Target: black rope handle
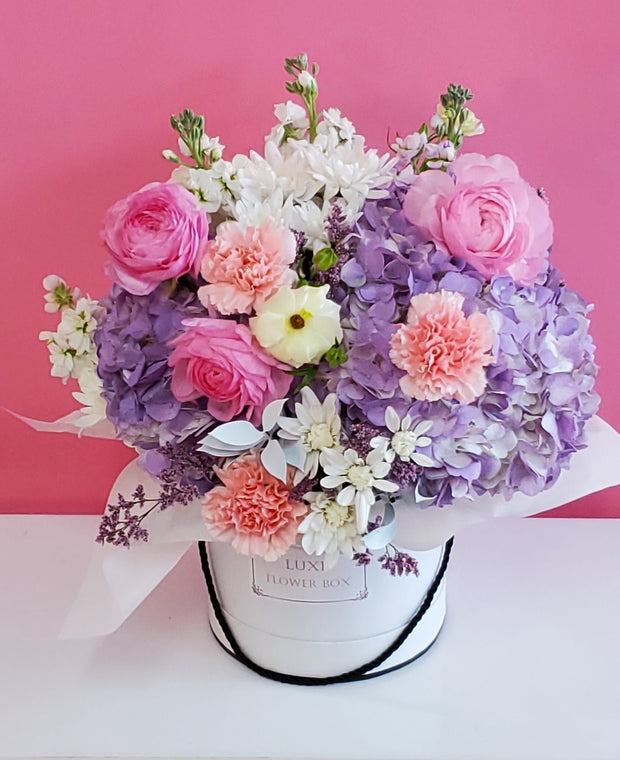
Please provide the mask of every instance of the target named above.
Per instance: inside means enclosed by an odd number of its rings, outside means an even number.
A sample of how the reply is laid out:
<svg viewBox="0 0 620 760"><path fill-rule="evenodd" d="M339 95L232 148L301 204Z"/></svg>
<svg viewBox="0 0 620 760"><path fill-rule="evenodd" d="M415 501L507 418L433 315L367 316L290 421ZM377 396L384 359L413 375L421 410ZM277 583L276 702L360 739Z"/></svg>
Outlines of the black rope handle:
<svg viewBox="0 0 620 760"><path fill-rule="evenodd" d="M453 544L453 536L445 544L442 559L433 581L428 589L424 599L415 613L392 644L382 653L369 662L352 670L334 676L322 677L298 676L277 672L261 666L252 661L242 650L236 640L226 620L218 599L209 564L205 541L198 542L202 568L214 614L237 660L256 673L266 678L283 683L299 685L325 685L358 681L369 677L369 671L373 670L387 660L404 642L421 620L429 608L446 572Z"/></svg>

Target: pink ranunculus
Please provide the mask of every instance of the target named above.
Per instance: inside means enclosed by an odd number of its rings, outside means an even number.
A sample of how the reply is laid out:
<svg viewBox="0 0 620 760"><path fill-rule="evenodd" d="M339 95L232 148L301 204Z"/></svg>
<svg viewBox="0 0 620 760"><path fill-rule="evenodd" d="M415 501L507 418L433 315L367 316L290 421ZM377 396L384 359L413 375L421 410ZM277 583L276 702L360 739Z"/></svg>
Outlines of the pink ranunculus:
<svg viewBox="0 0 620 760"><path fill-rule="evenodd" d="M546 203L537 195L536 191L521 178L516 164L506 156L496 155L487 158L479 154L466 154L453 161L449 174L435 170L422 172L408 192L404 202L404 210L407 218L440 247L454 256L463 258L488 278L498 275L510 275L518 284L531 285L543 268L547 252L552 242L553 228Z"/></svg>
<svg viewBox="0 0 620 760"><path fill-rule="evenodd" d="M199 208L196 198L187 190L172 182L161 183L157 182L147 185L111 207L104 218L102 236L112 258L105 266L106 274L128 292L137 295L145 295L151 292L163 281L178 277L189 272L197 274L202 250L208 239L208 221L205 212Z"/></svg>
<svg viewBox="0 0 620 760"><path fill-rule="evenodd" d="M224 485L215 487L204 496L202 513L213 539L230 542L239 554L260 556L269 561L274 561L284 554L294 544L299 523L309 509L303 503L291 500L288 486L273 476L263 468L256 453L249 453L234 460L223 468L213 468Z"/></svg>
<svg viewBox="0 0 620 760"><path fill-rule="evenodd" d="M390 358L395 365L407 373L398 380L402 391L410 397L420 400L433 401L444 399L455 399L463 403L471 403L483 393L486 386L485 366L493 362L495 358L488 353L493 346L494 336L490 321L484 313L476 312L466 316L462 308L464 297L460 294L443 290L436 293L420 294L412 297L406 323L400 326L391 339Z"/></svg>
<svg viewBox="0 0 620 760"><path fill-rule="evenodd" d="M209 318L196 318L183 321L185 331L170 343L174 348L167 362L173 367L171 386L172 394L181 402L204 397L208 399L207 410L216 420L227 421L242 415L258 424L265 406L274 400L284 397L290 388L292 377L284 371L290 368L270 356L260 347L247 327L232 320Z"/></svg>
<svg viewBox="0 0 620 760"><path fill-rule="evenodd" d="M249 314L257 300L265 300L275 293L281 286L294 284L297 280L296 274L288 266L294 262L296 251L296 240L291 231L278 225L274 220L268 219L257 227L246 227L234 221L221 224L215 239L208 243L201 263L201 273L208 284L197 291L199 298L205 306L213 306L222 314Z"/></svg>

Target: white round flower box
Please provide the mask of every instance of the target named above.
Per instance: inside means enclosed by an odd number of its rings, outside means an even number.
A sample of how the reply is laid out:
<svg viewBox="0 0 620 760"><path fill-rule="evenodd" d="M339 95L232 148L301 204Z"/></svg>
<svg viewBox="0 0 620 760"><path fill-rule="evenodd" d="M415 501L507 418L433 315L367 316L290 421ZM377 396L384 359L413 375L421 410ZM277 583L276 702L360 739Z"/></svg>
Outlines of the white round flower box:
<svg viewBox="0 0 620 760"><path fill-rule="evenodd" d="M374 559L363 567L341 556L333 568L328 569L322 557L310 556L297 546L273 563L237 554L228 543L210 542L206 550L217 596L216 603L241 651L260 668L295 677L331 678L369 663L390 647L422 605L444 559L444 547L415 552L419 575L393 576ZM442 580L429 607L401 646L383 662L362 677L378 675L408 663L425 652L437 638L445 617L445 581ZM232 654L233 649L211 605L210 614L211 628L221 644Z"/></svg>

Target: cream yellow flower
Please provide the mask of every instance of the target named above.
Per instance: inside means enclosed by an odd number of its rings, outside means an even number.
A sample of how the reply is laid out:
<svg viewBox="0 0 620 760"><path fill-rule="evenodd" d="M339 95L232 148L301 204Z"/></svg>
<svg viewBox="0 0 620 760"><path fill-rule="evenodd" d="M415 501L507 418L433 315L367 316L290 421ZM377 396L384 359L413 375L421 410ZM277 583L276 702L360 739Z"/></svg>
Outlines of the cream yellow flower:
<svg viewBox="0 0 620 760"><path fill-rule="evenodd" d="M281 288L274 296L255 306L256 316L250 319L250 329L261 346L274 357L294 367L299 367L306 363L317 364L325 353L336 341L340 341L343 335L340 323L340 306L327 298L329 285L319 287L305 286L294 289L286 287Z"/></svg>
<svg viewBox="0 0 620 760"><path fill-rule="evenodd" d="M467 108L463 108L464 119L460 126L460 131L463 136L472 136L479 135L484 133L484 126L480 119L477 118L472 110ZM432 127L435 119L435 124L442 122L447 126L449 122L449 118L445 108L440 104L437 105L436 114L431 121Z"/></svg>

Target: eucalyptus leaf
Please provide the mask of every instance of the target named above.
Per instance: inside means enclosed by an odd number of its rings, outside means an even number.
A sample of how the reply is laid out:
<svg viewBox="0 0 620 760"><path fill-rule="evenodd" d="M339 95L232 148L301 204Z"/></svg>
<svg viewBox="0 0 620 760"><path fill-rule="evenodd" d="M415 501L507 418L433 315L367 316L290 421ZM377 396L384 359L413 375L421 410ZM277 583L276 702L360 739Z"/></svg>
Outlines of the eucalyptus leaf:
<svg viewBox="0 0 620 760"><path fill-rule="evenodd" d="M272 475L281 481L287 483L287 464L285 454L279 442L275 440L271 440L261 453L261 462L264 468Z"/></svg>
<svg viewBox="0 0 620 760"><path fill-rule="evenodd" d="M275 426L284 406L286 399L277 399L277 400L270 402L265 408L262 415L262 423L263 431L266 433L270 432Z"/></svg>
<svg viewBox="0 0 620 760"><path fill-rule="evenodd" d="M210 436L223 443L235 446L242 446L249 448L257 444L263 440L265 436L263 432L257 429L252 423L242 420L237 420L220 425L210 432Z"/></svg>

